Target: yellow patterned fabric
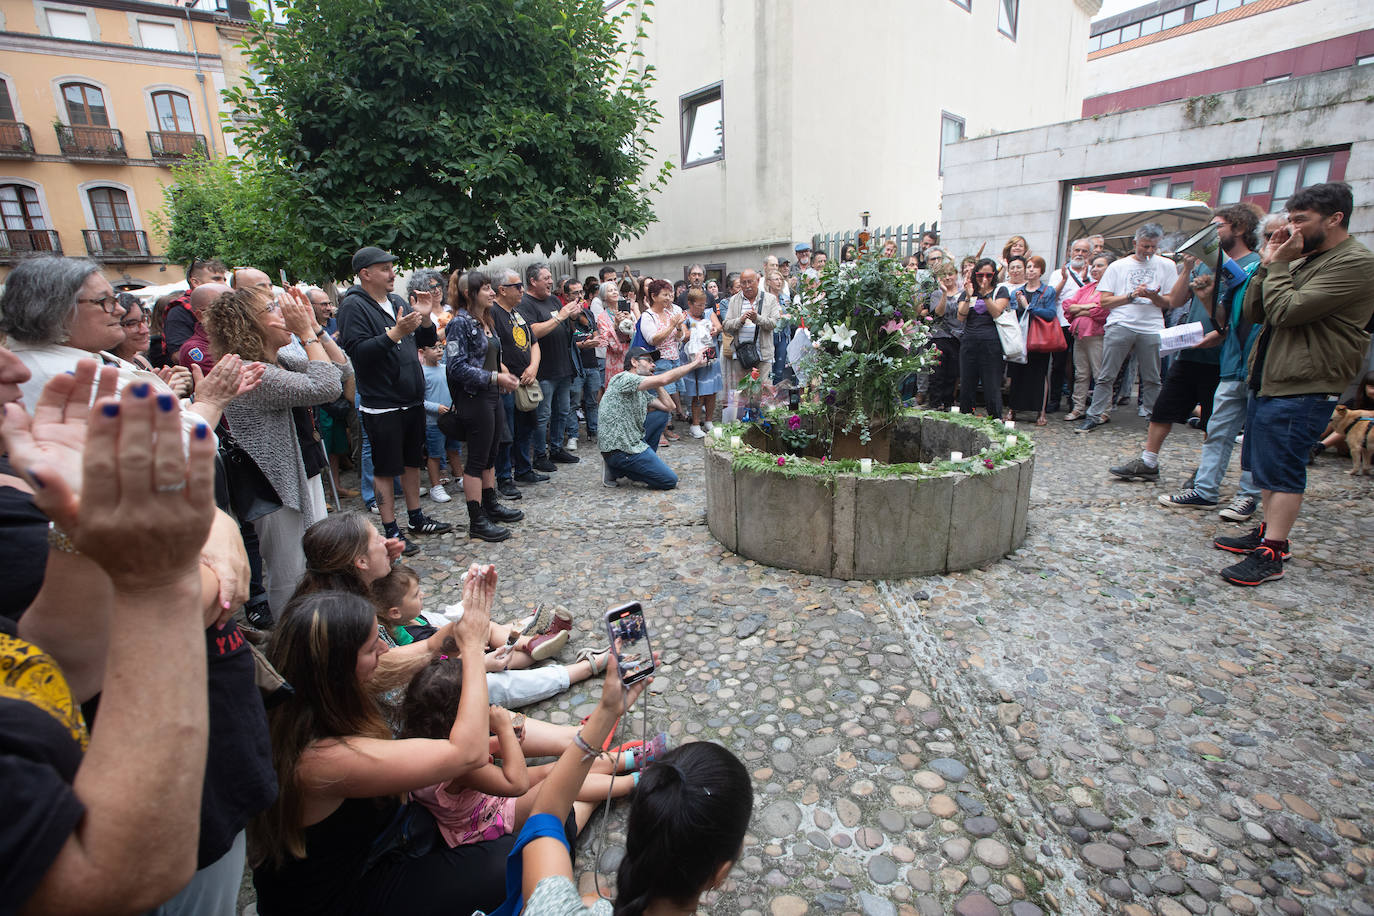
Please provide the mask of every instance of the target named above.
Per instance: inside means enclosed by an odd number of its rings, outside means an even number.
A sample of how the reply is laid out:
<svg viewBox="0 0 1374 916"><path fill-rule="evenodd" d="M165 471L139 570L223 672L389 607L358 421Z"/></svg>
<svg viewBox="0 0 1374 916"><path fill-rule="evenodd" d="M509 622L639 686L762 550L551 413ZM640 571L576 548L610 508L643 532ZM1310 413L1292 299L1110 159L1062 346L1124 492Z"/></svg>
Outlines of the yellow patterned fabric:
<svg viewBox="0 0 1374 916"><path fill-rule="evenodd" d="M36 646L21 639L0 632L0 698L13 699L25 702L46 712L66 728L85 751L89 741L89 735L79 707L74 700L64 676L55 661Z"/></svg>

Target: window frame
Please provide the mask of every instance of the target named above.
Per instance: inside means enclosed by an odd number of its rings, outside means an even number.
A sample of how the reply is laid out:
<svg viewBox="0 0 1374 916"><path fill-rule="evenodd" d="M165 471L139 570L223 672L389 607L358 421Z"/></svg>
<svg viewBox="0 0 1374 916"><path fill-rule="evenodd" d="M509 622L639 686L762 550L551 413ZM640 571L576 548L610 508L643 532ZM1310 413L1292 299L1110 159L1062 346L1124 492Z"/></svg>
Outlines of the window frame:
<svg viewBox="0 0 1374 916"><path fill-rule="evenodd" d="M18 108L15 104L13 96L10 91L10 78L6 75L0 73L0 103L5 107L0 112L0 120L18 122L22 120L19 115ZM4 117L4 109L9 111L8 117Z"/></svg>
<svg viewBox="0 0 1374 916"><path fill-rule="evenodd" d="M947 143L944 135L946 122L957 123L959 128L959 138L953 142L959 142L967 138L967 122L965 118L953 114L942 109L940 122L939 139L938 176L943 176L943 153Z"/></svg>
<svg viewBox="0 0 1374 916"><path fill-rule="evenodd" d="M996 0L998 7L998 33L1015 42L1019 31L1019 6L1020 0ZM1003 28L1003 14L1008 14L1010 21L1010 32Z"/></svg>
<svg viewBox="0 0 1374 916"><path fill-rule="evenodd" d="M25 227L16 227L8 225L8 217L0 211L0 229L7 231L50 231L52 227L46 213L45 202L39 188L29 183L23 183L14 179L5 179L0 185L0 189L15 189L17 202L21 211L19 215L25 222ZM43 225L30 225L34 218L28 211L30 202L37 209L37 221ZM31 196L31 200L25 200L26 196Z"/></svg>
<svg viewBox="0 0 1374 916"><path fill-rule="evenodd" d="M161 133L196 133L194 114L194 109L189 95L176 89L168 88L158 88L149 91L148 97L151 108L151 121L154 131ZM169 130L164 127L158 108L158 99L163 96L181 98L186 104L186 115L190 123L190 127L186 129ZM172 114L176 115L174 103Z"/></svg>
<svg viewBox="0 0 1374 916"><path fill-rule="evenodd" d="M133 232L140 231L130 192L126 189L117 185L104 183L97 183L84 189L83 194L90 210L94 230L102 232ZM117 203L111 195L109 202L110 216L115 224L111 227L101 226L101 216L97 208L97 202L93 195L100 191L121 193L123 206L128 210L126 214L117 213ZM120 225L121 220L127 221L128 227Z"/></svg>
<svg viewBox="0 0 1374 916"><path fill-rule="evenodd" d="M972 12L972 0L951 0L955 5L968 12Z"/></svg>
<svg viewBox="0 0 1374 916"><path fill-rule="evenodd" d="M179 53L183 53L183 43L182 34L178 23L174 21L168 22L161 18L145 17L134 17L135 29L137 33L137 41L140 48L147 50ZM172 29L174 47L168 48L159 47L147 44L144 39L143 29L144 25L150 25L162 28L168 28Z"/></svg>
<svg viewBox="0 0 1374 916"><path fill-rule="evenodd" d="M66 124L71 127L112 128L114 126L105 88L99 85L74 79L57 85L62 113L66 115ZM82 103L87 120L78 124L74 119L70 101L66 95L69 87L78 87L82 90ZM93 90L100 95L101 103L100 107L105 120L104 124L95 123L90 118L91 108L86 90Z"/></svg>
<svg viewBox="0 0 1374 916"><path fill-rule="evenodd" d="M718 81L680 96L679 101L680 166L684 170L724 160L726 155L726 136L725 125L723 81ZM688 162L691 133L687 123L687 116L689 111L714 102L719 102L721 109L720 127L721 125L720 153L707 157L701 158Z"/></svg>

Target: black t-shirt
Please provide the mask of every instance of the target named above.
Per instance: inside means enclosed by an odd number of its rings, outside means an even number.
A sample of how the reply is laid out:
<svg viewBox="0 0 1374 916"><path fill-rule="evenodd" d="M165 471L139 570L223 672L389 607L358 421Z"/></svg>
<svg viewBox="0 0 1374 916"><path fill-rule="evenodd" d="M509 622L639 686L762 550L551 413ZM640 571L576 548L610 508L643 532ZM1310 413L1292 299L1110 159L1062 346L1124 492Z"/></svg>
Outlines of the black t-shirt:
<svg viewBox="0 0 1374 916"><path fill-rule="evenodd" d="M85 808L72 789L87 739L85 727L58 665L35 646L16 637L14 622L0 617L0 787L0 912L16 912L33 892L84 815Z"/></svg>
<svg viewBox="0 0 1374 916"><path fill-rule="evenodd" d="M537 375L540 381L553 381L573 377L574 369L571 354L571 332L567 322L561 322L539 341L541 352L541 360ZM554 296L539 301L527 293L522 298L517 309L531 325L547 322L562 307L560 301Z"/></svg>
<svg viewBox="0 0 1374 916"><path fill-rule="evenodd" d="M232 619L222 631L213 626L206 629L209 717L209 735L198 852L198 869L221 859L252 817L268 808L277 796L277 785L264 706L255 679L255 661L248 644Z"/></svg>
<svg viewBox="0 0 1374 916"><path fill-rule="evenodd" d="M5 545L0 554L0 581L5 584L0 602L0 616L17 620L34 600L42 586L48 555L47 533L49 520L36 506L28 493L9 487L0 487L0 542ZM16 476L6 457L0 457L0 473Z"/></svg>
<svg viewBox="0 0 1374 916"><path fill-rule="evenodd" d="M687 296L689 290L685 290L675 298L675 304L685 313L689 311ZM705 289L706 297L706 310L709 312L714 309L719 298Z"/></svg>
<svg viewBox="0 0 1374 916"><path fill-rule="evenodd" d="M512 374L519 376L528 368L532 357L533 335L530 330L528 321L518 308L514 313L510 313L499 305L493 305L490 310L494 328L501 343L501 360Z"/></svg>

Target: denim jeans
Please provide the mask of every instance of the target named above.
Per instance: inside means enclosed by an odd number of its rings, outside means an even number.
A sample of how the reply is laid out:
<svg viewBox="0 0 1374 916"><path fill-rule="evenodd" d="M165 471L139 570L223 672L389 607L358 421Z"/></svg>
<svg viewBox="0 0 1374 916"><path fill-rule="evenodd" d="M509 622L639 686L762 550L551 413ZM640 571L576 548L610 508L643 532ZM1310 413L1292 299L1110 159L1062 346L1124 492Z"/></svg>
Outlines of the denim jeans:
<svg viewBox="0 0 1374 916"><path fill-rule="evenodd" d="M1300 494L1306 490L1309 453L1329 421L1337 400L1334 395L1307 394L1288 397L1271 397L1252 395L1247 403L1246 429L1242 447L1241 463L1243 468L1252 472L1255 485L1263 491Z"/></svg>
<svg viewBox="0 0 1374 916"><path fill-rule="evenodd" d="M780 384L786 379L790 381L793 377L787 357L787 349L792 338L793 328L789 322L780 322L773 332L774 354L771 367L771 377L774 384Z"/></svg>
<svg viewBox="0 0 1374 916"><path fill-rule="evenodd" d="M1231 459L1235 436L1241 432L1246 418L1249 391L1245 379L1220 381L1216 390L1194 485L1200 495L1211 501L1219 501L1219 487ZM1241 471L1238 496L1250 496L1258 501L1260 494L1249 471Z"/></svg>
<svg viewBox="0 0 1374 916"><path fill-rule="evenodd" d="M496 467L496 475L498 479L509 480L514 475L523 474L532 470L531 439L536 425L536 411L516 411L513 393L502 393L501 399L506 415L507 426L513 441L500 447Z"/></svg>
<svg viewBox="0 0 1374 916"><path fill-rule="evenodd" d="M565 439L565 423L573 377L569 376L561 379L539 381L543 397L535 412L536 425L532 438L532 450L534 455L545 455L549 450L562 449Z"/></svg>
<svg viewBox="0 0 1374 916"><path fill-rule="evenodd" d="M598 368L583 368L578 376L572 380L569 397L569 407L565 420L565 431L568 436L574 437L578 434L579 424L576 415L577 409L582 408L589 436L596 436L598 429L598 414L602 383L604 379L604 369Z"/></svg>
<svg viewBox="0 0 1374 916"><path fill-rule="evenodd" d="M603 452L603 460L610 469L613 480L623 477L644 483L652 489L663 490L675 488L679 478L662 460L656 453L662 434L668 423L670 416L667 412L651 410L647 415L644 426L644 441L649 447L636 454L628 454L621 451Z"/></svg>
<svg viewBox="0 0 1374 916"><path fill-rule="evenodd" d="M1118 373L1129 356L1135 355L1140 373L1142 406L1148 411L1152 411L1161 387L1158 334L1141 334L1117 324L1106 326L1103 341L1102 367L1097 378L1092 401L1087 412L1089 417L1098 420L1112 411L1112 388Z"/></svg>

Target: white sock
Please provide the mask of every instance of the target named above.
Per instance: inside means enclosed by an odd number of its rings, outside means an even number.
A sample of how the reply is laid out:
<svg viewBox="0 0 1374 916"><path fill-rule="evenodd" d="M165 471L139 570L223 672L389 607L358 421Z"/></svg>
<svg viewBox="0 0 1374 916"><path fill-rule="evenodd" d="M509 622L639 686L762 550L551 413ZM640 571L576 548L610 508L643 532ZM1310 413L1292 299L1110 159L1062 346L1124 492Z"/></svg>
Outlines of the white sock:
<svg viewBox="0 0 1374 916"><path fill-rule="evenodd" d="M1141 452L1141 459L1146 466L1152 468L1156 468L1158 465L1158 453L1146 450Z"/></svg>

